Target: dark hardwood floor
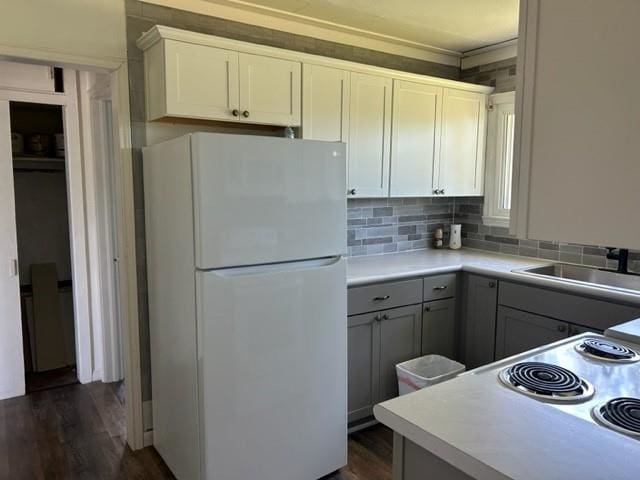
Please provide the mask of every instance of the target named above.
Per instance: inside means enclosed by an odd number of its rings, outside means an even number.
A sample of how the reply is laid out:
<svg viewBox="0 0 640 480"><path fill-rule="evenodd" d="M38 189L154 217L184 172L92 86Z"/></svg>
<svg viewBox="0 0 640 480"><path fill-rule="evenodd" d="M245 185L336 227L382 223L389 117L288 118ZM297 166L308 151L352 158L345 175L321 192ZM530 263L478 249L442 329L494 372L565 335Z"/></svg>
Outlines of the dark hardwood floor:
<svg viewBox="0 0 640 480"><path fill-rule="evenodd" d="M0 401L0 479L20 480L81 479L93 480L134 479L174 479L173 475L152 447L133 452L126 444L122 385L97 383L83 385L77 384L35 392L26 396ZM392 434L385 426L375 426L349 436L349 465L324 480L391 480Z"/></svg>

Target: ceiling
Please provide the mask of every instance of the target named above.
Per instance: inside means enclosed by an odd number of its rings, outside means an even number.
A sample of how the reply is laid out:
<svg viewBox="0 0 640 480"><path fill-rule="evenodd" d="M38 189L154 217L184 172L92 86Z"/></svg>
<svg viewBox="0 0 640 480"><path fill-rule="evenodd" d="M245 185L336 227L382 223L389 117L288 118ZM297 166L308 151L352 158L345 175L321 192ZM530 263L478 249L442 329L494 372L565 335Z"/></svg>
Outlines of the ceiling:
<svg viewBox="0 0 640 480"><path fill-rule="evenodd" d="M513 39L517 37L518 18L518 0L226 0L230 4L242 8L261 11L280 16L284 14L288 16L292 15L306 21L311 19L352 29L389 37L422 46L457 52L464 52Z"/></svg>

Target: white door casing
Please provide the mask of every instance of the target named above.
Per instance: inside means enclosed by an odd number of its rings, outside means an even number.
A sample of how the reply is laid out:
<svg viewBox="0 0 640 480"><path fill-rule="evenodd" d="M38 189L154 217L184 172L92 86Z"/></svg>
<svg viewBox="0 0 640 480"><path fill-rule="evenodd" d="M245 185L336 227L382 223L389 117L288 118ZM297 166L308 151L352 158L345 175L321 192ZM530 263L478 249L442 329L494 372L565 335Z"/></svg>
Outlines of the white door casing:
<svg viewBox="0 0 640 480"><path fill-rule="evenodd" d="M13 166L10 136L11 132L10 124L9 101L0 99L0 202L3 206L0 210L0 368L0 399L8 398L25 394L25 390L22 327L21 317L16 226Z"/></svg>

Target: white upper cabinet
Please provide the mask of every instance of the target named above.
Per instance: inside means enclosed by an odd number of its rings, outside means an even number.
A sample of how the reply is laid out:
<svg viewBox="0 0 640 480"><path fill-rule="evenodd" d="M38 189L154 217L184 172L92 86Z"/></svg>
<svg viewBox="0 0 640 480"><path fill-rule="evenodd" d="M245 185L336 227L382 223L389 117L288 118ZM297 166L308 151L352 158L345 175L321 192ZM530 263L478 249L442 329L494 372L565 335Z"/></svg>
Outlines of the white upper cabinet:
<svg viewBox="0 0 640 480"><path fill-rule="evenodd" d="M301 63L258 55L240 53L239 60L239 74L240 106L242 121L253 123L289 126L300 126L301 88Z"/></svg>
<svg viewBox="0 0 640 480"><path fill-rule="evenodd" d="M349 122L350 72L342 70L313 64L304 64L303 68L302 117L302 138L313 140L348 142Z"/></svg>
<svg viewBox="0 0 640 480"><path fill-rule="evenodd" d="M487 96L484 94L454 89L445 88L443 94L442 117L442 126L438 182L439 194L447 196L471 196L483 194L485 143L486 132Z"/></svg>
<svg viewBox="0 0 640 480"><path fill-rule="evenodd" d="M149 121L169 117L175 117L280 126L301 127L302 138L325 141L339 141L347 144L348 197L470 196L483 194L487 96L492 88L290 51L156 25L138 40L137 45L144 51L147 117Z"/></svg>
<svg viewBox="0 0 640 480"><path fill-rule="evenodd" d="M637 216L640 203L640 104L637 81L640 75L638 48L638 25L640 21L640 2L633 0L606 2L594 0L522 0L520 7L515 125L514 168L511 225L514 233L523 238L635 249L640 249L640 223Z"/></svg>
<svg viewBox="0 0 640 480"><path fill-rule="evenodd" d="M145 57L148 90L147 95L148 118L152 120L168 115L179 117L206 119L235 120L238 116L232 114L239 109L238 72L238 52L168 40L164 45L164 60L155 57L162 55L161 45ZM160 83L163 77L166 79L166 97L153 86ZM164 62L166 72L157 71Z"/></svg>
<svg viewBox="0 0 640 480"><path fill-rule="evenodd" d="M434 174L438 169L440 143L442 87L395 80L393 88L393 121L391 151L391 173L390 196L431 196L436 194L437 178Z"/></svg>
<svg viewBox="0 0 640 480"><path fill-rule="evenodd" d="M175 117L287 126L300 126L301 80L301 63L265 56L241 53L233 50L166 39L156 43L144 52L147 117L149 121L167 117Z"/></svg>
<svg viewBox="0 0 640 480"><path fill-rule="evenodd" d="M351 95L349 121L348 189L349 197L384 197L389 195L389 165L390 153L392 78L358 73L351 73Z"/></svg>

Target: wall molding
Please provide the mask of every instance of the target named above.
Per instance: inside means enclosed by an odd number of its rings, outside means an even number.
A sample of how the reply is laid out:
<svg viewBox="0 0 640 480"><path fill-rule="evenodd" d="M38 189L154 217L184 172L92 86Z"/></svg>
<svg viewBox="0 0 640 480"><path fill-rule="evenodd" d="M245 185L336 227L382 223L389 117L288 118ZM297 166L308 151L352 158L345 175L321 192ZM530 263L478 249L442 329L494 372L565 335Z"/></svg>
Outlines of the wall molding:
<svg viewBox="0 0 640 480"><path fill-rule="evenodd" d="M224 19L324 40L437 63L459 67L462 53L412 41L322 20L261 6L251 5L235 0L143 0L143 3L161 6Z"/></svg>
<svg viewBox="0 0 640 480"><path fill-rule="evenodd" d="M484 65L495 62L517 57L517 39L513 39L508 41L474 50L464 53L461 62L461 69L463 70L475 67L480 65Z"/></svg>

